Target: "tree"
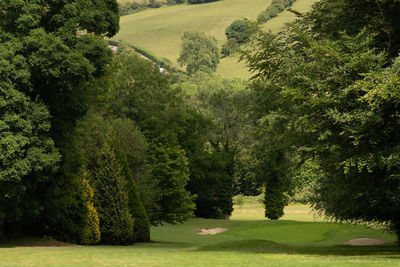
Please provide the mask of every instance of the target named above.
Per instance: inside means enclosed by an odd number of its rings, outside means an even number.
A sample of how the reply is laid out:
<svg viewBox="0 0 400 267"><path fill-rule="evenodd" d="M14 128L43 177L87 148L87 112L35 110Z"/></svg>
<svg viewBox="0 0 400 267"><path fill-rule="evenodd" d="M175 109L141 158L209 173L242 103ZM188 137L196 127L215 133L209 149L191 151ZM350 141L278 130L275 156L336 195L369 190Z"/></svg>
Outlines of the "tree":
<svg viewBox="0 0 400 267"><path fill-rule="evenodd" d="M313 202L316 209L323 211L326 215L341 220L376 222L389 225L399 234L398 212L399 202L399 168L398 155L399 139L396 133L399 129L398 118L398 59L391 65L387 54L376 49L380 37L363 30L350 36L342 32L331 38L321 37L308 20L297 22L301 29L293 25L280 38L270 34L261 34L258 39L258 46L246 56L251 68L257 72L254 89L258 97L259 127L263 140L269 140L273 146L265 146L259 150L276 157L281 164L269 167L271 171L278 170L278 178L284 180L288 177L284 171L299 166L311 159L318 167L319 173L314 190Z"/></svg>
<svg viewBox="0 0 400 267"><path fill-rule="evenodd" d="M248 42L253 34L258 30L258 24L247 19L243 18L244 19L238 19L232 22L232 24L226 28L225 32L228 42L222 46L221 52L225 57L238 50L239 46Z"/></svg>
<svg viewBox="0 0 400 267"><path fill-rule="evenodd" d="M154 216L153 224L162 224L163 222L174 223L183 222L189 218L192 217L195 206L193 202L196 196L191 195L185 188L189 179L189 172L187 159L185 155L185 151L177 144L172 142L167 138L161 136L151 141L150 146L150 154L149 161L153 163L152 174L159 182L160 188L160 199L158 203L160 207L159 213Z"/></svg>
<svg viewBox="0 0 400 267"><path fill-rule="evenodd" d="M0 46L0 55L10 56L9 61L4 56L0 66L0 172L0 236L17 234L20 232L21 222L31 222L39 217L43 203L41 203L37 188L49 181L56 170L60 157L49 134L50 126L50 116L45 106L38 101L32 101L22 93L15 89L11 81L23 77L24 73L18 70L18 57L12 58L14 55Z"/></svg>
<svg viewBox="0 0 400 267"><path fill-rule="evenodd" d="M121 118L128 118L136 122L148 141L149 145L146 165L151 166L151 178L154 184L151 194L156 193L155 202L149 213L151 224L159 224L164 222L173 223L182 222L192 216L194 207L193 198L185 188L188 181L187 157L181 147L179 137L186 136L187 132L184 126L191 117L184 104L182 94L179 90L171 87L169 76L161 73L152 63L142 59L127 47L121 47L120 54L121 67L116 77L117 83L112 99L111 107L113 116Z"/></svg>
<svg viewBox="0 0 400 267"><path fill-rule="evenodd" d="M186 65L186 71L191 75L199 71L210 73L215 71L219 62L219 50L216 38L211 36L209 37L201 32L185 32L182 37L182 43L180 55L178 59L178 63L182 66Z"/></svg>
<svg viewBox="0 0 400 267"><path fill-rule="evenodd" d="M115 148L116 138L112 131L108 133L107 138L102 148L100 157L98 160L98 167L96 170L94 178L95 200L95 206L98 212L100 224L101 242L108 244L128 244L134 242L134 220L130 214L128 188L128 181L124 174L123 167L116 153Z"/></svg>
<svg viewBox="0 0 400 267"><path fill-rule="evenodd" d="M85 195L88 212L87 222L83 232L82 244L88 245L97 243L101 240L101 236L99 224L99 219L97 211L94 206L94 192L92 188L89 183L89 181L87 178L87 171L83 168L83 182L85 186Z"/></svg>
<svg viewBox="0 0 400 267"><path fill-rule="evenodd" d="M130 213L135 220L134 227L134 242L143 242L150 241L150 222L138 192L136 183L133 177L132 172L127 159L127 155L121 146L119 139L115 138L113 144L114 150L117 158L122 167L122 171L123 175L127 181L128 203Z"/></svg>
<svg viewBox="0 0 400 267"><path fill-rule="evenodd" d="M396 12L400 7L400 2L396 0L370 0L362 1L340 0L333 1L323 0L315 4L313 9L307 16L307 23L310 23L314 31L321 37L340 38L340 32L344 31L351 35L358 34L363 28L372 35L376 35L374 39L375 40L373 45L381 50L387 51L392 58L397 56L400 50L399 40L400 38L400 30L399 32L400 19Z"/></svg>
<svg viewBox="0 0 400 267"><path fill-rule="evenodd" d="M245 89L246 83L240 80L227 80L212 76L198 74L188 81L179 85L187 91L192 92L192 99L190 103L203 118L203 123L199 125L192 124L192 132L198 132L196 149L185 148L189 159L190 178L188 187L192 194L197 194L195 214L200 217L217 218L222 218L226 215L230 215L232 211L233 184L238 165L238 154L250 143L248 138L250 134L251 124L244 107L248 104L249 98Z"/></svg>
<svg viewBox="0 0 400 267"><path fill-rule="evenodd" d="M18 1L1 1L0 6L1 13L0 20L0 45L14 54L15 70L10 70L11 75L18 75L10 81L14 88L28 97L32 101L41 100L50 113L51 126L49 133L61 155L61 166L58 173L53 175L54 179L47 179L46 184L37 187L36 197L40 203L40 214L34 222L30 222L23 228L40 235L48 235L65 241L80 242L87 212L83 195L84 189L82 185L79 170L82 165L82 159L75 149L75 135L74 130L76 121L85 113L87 106L87 97L90 92L88 83L101 76L112 59L112 54L103 39L104 36L112 37L118 30L119 26L118 6L115 0L100 0L52 1L48 0L28 1L16 0ZM33 185L42 179L40 175L32 179ZM6 54L1 53L1 61ZM83 32L88 33L83 35L77 32ZM45 146L41 151L47 151Z"/></svg>
<svg viewBox="0 0 400 267"><path fill-rule="evenodd" d="M127 119L115 119L113 120L107 119L97 113L90 111L84 119L79 122L78 129L80 136L79 146L86 158L88 171L94 176L100 167L97 162L101 156L102 148L107 140L107 133L111 131L115 132L115 137L112 144L115 154L119 163L122 167L122 173L126 180L129 200L129 209L130 213L135 220L134 229L134 241L139 242L150 241L150 223L137 186L135 179L141 182L140 185L145 187L142 192L148 201L147 205L152 213L155 200L155 196L146 196L147 193L151 195L159 192L158 187L146 184L147 179L151 179L149 166L145 163L147 146L146 140L131 120ZM92 183L96 183L91 179Z"/></svg>

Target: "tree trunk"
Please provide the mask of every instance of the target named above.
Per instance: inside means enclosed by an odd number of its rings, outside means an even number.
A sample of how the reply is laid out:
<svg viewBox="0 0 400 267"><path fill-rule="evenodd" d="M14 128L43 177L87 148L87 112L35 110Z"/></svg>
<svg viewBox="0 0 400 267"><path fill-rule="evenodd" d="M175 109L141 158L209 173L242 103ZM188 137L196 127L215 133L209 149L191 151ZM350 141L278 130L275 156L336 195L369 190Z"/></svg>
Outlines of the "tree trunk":
<svg viewBox="0 0 400 267"><path fill-rule="evenodd" d="M4 238L4 228L3 223L0 223L0 240L3 240Z"/></svg>
<svg viewBox="0 0 400 267"><path fill-rule="evenodd" d="M8 223L5 225L3 230L5 235L8 237L14 237L21 236L22 234L21 227L20 223L16 222L10 222L12 223Z"/></svg>

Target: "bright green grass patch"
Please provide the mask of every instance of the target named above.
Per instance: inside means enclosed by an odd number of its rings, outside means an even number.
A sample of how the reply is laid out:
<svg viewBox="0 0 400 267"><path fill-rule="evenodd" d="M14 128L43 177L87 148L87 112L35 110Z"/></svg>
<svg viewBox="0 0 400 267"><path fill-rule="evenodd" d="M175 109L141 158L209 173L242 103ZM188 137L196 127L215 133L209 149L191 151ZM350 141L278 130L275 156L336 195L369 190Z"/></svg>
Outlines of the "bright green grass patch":
<svg viewBox="0 0 400 267"><path fill-rule="evenodd" d="M192 219L183 224L152 227L152 243L138 244L131 246L99 246L87 247L83 246L61 247L30 247L28 246L49 245L49 241L37 239L24 239L17 241L0 243L2 247L0 251L0 266L125 266L164 266L188 267L219 266L223 267L240 266L384 266L400 266L400 248L396 245L390 245L359 247L348 247L339 244L350 239L361 237L368 237L394 241L394 236L374 228L358 225L340 224L329 222L315 222L309 221L303 222L283 220L274 221L266 220L252 220L250 215L242 214L242 219L234 219L239 210L236 210L230 221L205 219ZM290 213L304 213L304 216L309 216L311 210L303 204L290 205L286 210ZM228 228L227 232L206 236L196 234L202 228L212 228L219 227ZM259 207L258 215L262 215L262 208ZM257 204L245 204L255 208Z"/></svg>

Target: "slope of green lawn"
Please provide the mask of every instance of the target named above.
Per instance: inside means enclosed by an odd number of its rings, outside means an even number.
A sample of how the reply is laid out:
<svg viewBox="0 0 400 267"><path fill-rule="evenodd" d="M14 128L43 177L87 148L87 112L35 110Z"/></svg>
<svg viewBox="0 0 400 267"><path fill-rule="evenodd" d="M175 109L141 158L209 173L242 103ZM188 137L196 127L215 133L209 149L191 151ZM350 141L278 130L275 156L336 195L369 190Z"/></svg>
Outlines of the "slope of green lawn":
<svg viewBox="0 0 400 267"><path fill-rule="evenodd" d="M262 207L258 204L254 203L235 208L231 221L204 219L192 219L183 224L175 225L168 225L152 228L152 243L138 244L130 246L66 246L62 247L56 242L37 239L26 239L9 241L0 243L0 266L164 266L187 266L193 267L207 266L323 266L400 266L400 248L396 245L387 245L360 247L344 246L340 244L350 239L362 237L376 238L391 241L395 240L394 236L376 229L358 225L341 224L317 220L306 205L290 205L286 210L287 215L283 220L273 221L262 219ZM227 228L227 231L216 235L202 235L196 234L202 228L212 228L219 227ZM301 214L301 221L288 220L293 214ZM41 245L54 245L54 247L41 247ZM260 216L255 218L251 216Z"/></svg>

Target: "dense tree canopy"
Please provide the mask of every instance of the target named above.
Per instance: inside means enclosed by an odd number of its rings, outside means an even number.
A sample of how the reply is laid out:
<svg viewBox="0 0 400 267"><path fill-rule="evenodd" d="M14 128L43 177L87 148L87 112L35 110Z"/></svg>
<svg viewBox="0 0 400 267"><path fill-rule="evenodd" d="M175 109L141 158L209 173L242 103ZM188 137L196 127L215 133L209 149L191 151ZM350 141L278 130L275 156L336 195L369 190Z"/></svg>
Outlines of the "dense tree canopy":
<svg viewBox="0 0 400 267"><path fill-rule="evenodd" d="M399 179L398 147L400 143L397 132L399 132L398 69L397 59L391 64L390 55L391 49L383 49L381 35L375 31L370 31L362 25L358 28L349 28L349 34L340 32L335 28L328 36L318 24L323 21L308 19L318 12L325 17L335 14L336 9L319 10L322 6L362 3L354 1L321 1L310 14L290 27L279 36L263 33L259 35L255 47L246 55L250 68L256 72L253 86L257 101L259 153L261 161L258 170L264 173L267 189L271 187L270 197L275 198L280 189L281 200L292 188L293 170L307 162L313 162L313 169L317 171L318 176L315 184L313 202L316 208L322 211L328 216L341 220L357 220L377 222L391 225L399 233ZM367 2L364 9L360 6L360 12L366 16L375 16L376 12L369 9L372 5L376 8L378 1ZM369 20L370 26L378 29L379 22ZM266 207L276 209L276 205L280 201L274 201L271 205ZM386 4L395 5L395 1L387 1ZM349 10L339 9L343 12L353 12Z"/></svg>
<svg viewBox="0 0 400 267"><path fill-rule="evenodd" d="M26 217L24 223L32 224L25 228L56 236L61 239L79 242L88 210L82 207L84 189L79 177L80 156L74 150L73 138L75 121L86 111L86 97L90 91L87 83L103 74L106 66L112 58L112 54L103 40L104 36L113 36L119 30L118 6L115 0L71 0L57 1L43 0L15 1L7 0L0 2L0 51L3 70L2 80L8 83L8 87L3 87L10 96L18 97L19 108L13 107L17 116L26 121L25 126L20 123L18 127L27 127L22 136L26 138L30 135L28 143L20 143L14 148L19 150L23 148L20 155L33 155L28 150L30 141L32 148L36 146L36 159L26 165L28 171L24 175L30 174L29 168L33 168L36 172L45 171L61 159L55 151L51 140L46 138L52 138L62 157L58 174L52 176L53 179L46 179L46 175L30 175L29 187L24 188L25 192L37 196L38 202L26 200L26 202L38 207L31 209L36 214L35 227ZM45 179L46 185L34 186ZM18 137L18 133L13 133L13 137ZM30 110L29 115L22 115ZM6 116L12 115L6 112ZM16 127L13 131L19 131ZM29 123L33 123L30 128Z"/></svg>

